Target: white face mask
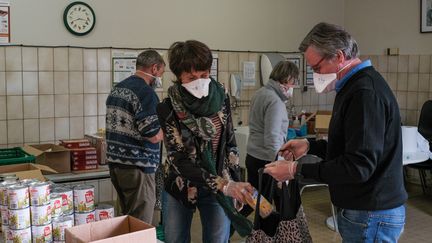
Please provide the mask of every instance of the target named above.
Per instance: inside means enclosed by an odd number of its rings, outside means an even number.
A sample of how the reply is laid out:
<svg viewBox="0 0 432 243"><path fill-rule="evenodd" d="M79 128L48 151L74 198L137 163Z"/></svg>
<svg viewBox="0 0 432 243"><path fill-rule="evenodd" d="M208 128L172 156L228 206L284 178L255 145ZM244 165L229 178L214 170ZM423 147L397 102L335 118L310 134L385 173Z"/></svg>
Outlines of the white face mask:
<svg viewBox="0 0 432 243"><path fill-rule="evenodd" d="M183 83L182 86L190 93L197 98L201 99L200 98L208 96L209 90L209 85L211 81L210 77L205 79L197 79L188 83Z"/></svg>
<svg viewBox="0 0 432 243"><path fill-rule="evenodd" d="M315 89L317 93L326 93L335 90L337 78L337 75L347 67L350 66L351 62L350 62L336 73L334 73L322 74L313 72L313 80Z"/></svg>
<svg viewBox="0 0 432 243"><path fill-rule="evenodd" d="M158 77L142 71L138 70L135 72L139 72L154 78L154 80L150 85L151 87L155 89L156 88L161 88L162 86L162 81L161 77Z"/></svg>
<svg viewBox="0 0 432 243"><path fill-rule="evenodd" d="M282 85L280 85L282 92L287 98L291 98L293 95L293 89L294 91L293 87L291 87L287 88L286 86Z"/></svg>

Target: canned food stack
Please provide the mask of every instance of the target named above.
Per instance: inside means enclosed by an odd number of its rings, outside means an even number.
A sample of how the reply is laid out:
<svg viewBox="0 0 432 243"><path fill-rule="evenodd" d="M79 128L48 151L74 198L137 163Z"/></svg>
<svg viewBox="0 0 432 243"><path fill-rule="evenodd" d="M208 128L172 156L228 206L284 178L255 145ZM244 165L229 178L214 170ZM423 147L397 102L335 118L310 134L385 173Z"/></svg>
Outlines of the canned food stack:
<svg viewBox="0 0 432 243"><path fill-rule="evenodd" d="M98 161L97 152L96 148L92 147L90 141L86 139L78 139L76 140L61 140L60 144L66 148L70 149L71 157L71 165L73 171L83 170L98 169Z"/></svg>
<svg viewBox="0 0 432 243"><path fill-rule="evenodd" d="M3 235L6 243L13 242L30 243L32 235L31 231L29 189L27 185L20 184L16 184L9 185L6 187L7 207L7 213L6 213L4 209L2 215L7 214L7 221L2 225Z"/></svg>
<svg viewBox="0 0 432 243"><path fill-rule="evenodd" d="M108 204L99 204L96 208L95 213L96 217L96 221L99 221L108 219L113 218L115 214L113 206Z"/></svg>
<svg viewBox="0 0 432 243"><path fill-rule="evenodd" d="M90 185L78 185L74 187L73 194L74 195L75 225L79 225L94 222L96 217L95 213L94 190L94 186Z"/></svg>
<svg viewBox="0 0 432 243"><path fill-rule="evenodd" d="M50 184L46 182L33 182L29 184L30 199L31 209L31 229L33 242L52 242L52 199L50 189Z"/></svg>
<svg viewBox="0 0 432 243"><path fill-rule="evenodd" d="M69 228L74 226L73 203L73 191L71 188L57 185L58 184L52 184L51 204L52 210L51 209L52 225L52 230L53 240L56 242L65 242L65 229Z"/></svg>

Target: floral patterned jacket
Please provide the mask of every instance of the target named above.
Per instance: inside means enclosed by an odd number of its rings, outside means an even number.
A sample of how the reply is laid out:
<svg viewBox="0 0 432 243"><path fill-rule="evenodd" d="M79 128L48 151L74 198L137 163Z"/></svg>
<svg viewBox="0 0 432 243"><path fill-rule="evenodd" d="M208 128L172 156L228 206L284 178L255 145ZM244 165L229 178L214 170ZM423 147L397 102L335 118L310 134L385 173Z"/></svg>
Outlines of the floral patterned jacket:
<svg viewBox="0 0 432 243"><path fill-rule="evenodd" d="M164 167L164 188L167 192L178 200L187 207L194 208L196 203L198 188L203 188L212 192L216 193L222 182L222 178L236 181L240 181L240 176L238 150L235 138L228 95L221 110L217 113L222 123L222 128L221 137L216 155L216 165L217 175L212 174L201 166L201 161L200 157L206 142L200 138L193 135L187 126L182 123L182 114L178 114L174 111L170 98L166 98L158 105L157 110L159 121L164 133L164 144L167 151L167 158Z"/></svg>

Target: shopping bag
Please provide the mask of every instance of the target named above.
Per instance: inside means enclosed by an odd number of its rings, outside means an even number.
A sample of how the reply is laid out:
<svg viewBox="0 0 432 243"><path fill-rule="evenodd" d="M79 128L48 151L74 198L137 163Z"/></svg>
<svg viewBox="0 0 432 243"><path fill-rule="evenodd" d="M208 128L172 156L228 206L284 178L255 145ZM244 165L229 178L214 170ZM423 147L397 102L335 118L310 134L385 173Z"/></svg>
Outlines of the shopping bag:
<svg viewBox="0 0 432 243"><path fill-rule="evenodd" d="M263 220L260 217L259 210L260 210L259 206L261 197L262 186L262 179L263 169L259 169L259 181L258 196L255 211L254 228L251 234L246 239L246 243L283 243L311 243L312 241L305 215L301 203L300 190L298 181L295 179L282 183L282 188L280 198L280 208L279 212L274 212ZM260 223L264 223L268 225L273 225L275 228L275 235L267 235L264 231L260 229ZM276 183L273 179L272 185L273 189Z"/></svg>

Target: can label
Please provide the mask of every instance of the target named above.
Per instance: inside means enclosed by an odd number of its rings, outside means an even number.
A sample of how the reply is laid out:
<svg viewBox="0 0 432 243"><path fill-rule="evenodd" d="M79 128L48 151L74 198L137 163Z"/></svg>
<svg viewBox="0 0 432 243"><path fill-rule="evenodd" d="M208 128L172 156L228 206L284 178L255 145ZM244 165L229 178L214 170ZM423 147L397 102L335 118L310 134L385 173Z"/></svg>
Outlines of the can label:
<svg viewBox="0 0 432 243"><path fill-rule="evenodd" d="M7 188L12 185L19 184L15 181L5 181L0 183L0 205L8 205Z"/></svg>
<svg viewBox="0 0 432 243"><path fill-rule="evenodd" d="M54 218L58 217L62 215L62 197L58 195L54 195L54 193L51 197L51 208L52 218Z"/></svg>
<svg viewBox="0 0 432 243"><path fill-rule="evenodd" d="M9 210L9 225L10 229L14 229L15 230L20 229L24 229L30 227L30 209L28 208L23 209Z"/></svg>
<svg viewBox="0 0 432 243"><path fill-rule="evenodd" d="M9 232L8 243L11 242L30 243L32 242L31 229L30 227L27 228L18 230L10 229Z"/></svg>
<svg viewBox="0 0 432 243"><path fill-rule="evenodd" d="M93 212L81 213L75 213L75 225L79 225L88 223L95 222L95 211L91 211Z"/></svg>
<svg viewBox="0 0 432 243"><path fill-rule="evenodd" d="M39 226L51 223L51 204L46 204L48 205L36 206L31 206L31 224L34 226Z"/></svg>
<svg viewBox="0 0 432 243"><path fill-rule="evenodd" d="M29 189L30 193L30 201L31 205L36 206L44 205L50 203L50 187L48 183L36 183L31 185L30 185Z"/></svg>
<svg viewBox="0 0 432 243"><path fill-rule="evenodd" d="M24 186L14 185L7 187L7 191L8 203L9 209L18 209L27 208L29 205L29 194L28 187Z"/></svg>
<svg viewBox="0 0 432 243"><path fill-rule="evenodd" d="M9 211L8 206L2 205L0 205L1 222L2 225L9 225Z"/></svg>
<svg viewBox="0 0 432 243"><path fill-rule="evenodd" d="M2 225L1 228L2 232L2 236L4 240L4 242L9 242L7 241L12 239L9 239L10 235L10 230L8 225Z"/></svg>
<svg viewBox="0 0 432 243"><path fill-rule="evenodd" d="M74 188L74 206L75 212L87 212L92 211L95 209L94 202L94 187L92 186L84 186L82 187L78 186Z"/></svg>
<svg viewBox="0 0 432 243"><path fill-rule="evenodd" d="M98 206L95 211L96 217L96 221L99 221L112 218L114 217L114 207L112 206L105 205L103 206Z"/></svg>
<svg viewBox="0 0 432 243"><path fill-rule="evenodd" d="M73 227L73 218L71 217L62 217L57 220L53 221L53 237L54 241L65 241L65 229Z"/></svg>
<svg viewBox="0 0 432 243"><path fill-rule="evenodd" d="M36 226L32 226L31 229L32 232L33 242L43 242L45 243L52 242L52 225L50 224L46 224L48 225Z"/></svg>
<svg viewBox="0 0 432 243"><path fill-rule="evenodd" d="M59 187L52 191L54 192L62 197L62 211L63 215L73 213L74 208L73 203L73 190L71 189L66 188L62 187Z"/></svg>

